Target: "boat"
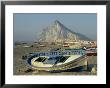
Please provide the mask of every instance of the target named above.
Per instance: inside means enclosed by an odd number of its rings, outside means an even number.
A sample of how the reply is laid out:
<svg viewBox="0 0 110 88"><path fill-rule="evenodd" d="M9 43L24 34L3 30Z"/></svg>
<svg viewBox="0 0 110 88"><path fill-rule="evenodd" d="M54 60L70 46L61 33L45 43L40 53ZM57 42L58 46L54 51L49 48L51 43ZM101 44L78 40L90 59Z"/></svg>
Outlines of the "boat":
<svg viewBox="0 0 110 88"><path fill-rule="evenodd" d="M51 71L64 70L71 69L77 67L78 67L78 63L83 61L87 59L87 56L85 50L77 49L72 49L70 50L65 50L61 51L61 50L56 51L44 52L38 52L32 53L27 57L28 59L27 58L27 63L34 69L40 70Z"/></svg>

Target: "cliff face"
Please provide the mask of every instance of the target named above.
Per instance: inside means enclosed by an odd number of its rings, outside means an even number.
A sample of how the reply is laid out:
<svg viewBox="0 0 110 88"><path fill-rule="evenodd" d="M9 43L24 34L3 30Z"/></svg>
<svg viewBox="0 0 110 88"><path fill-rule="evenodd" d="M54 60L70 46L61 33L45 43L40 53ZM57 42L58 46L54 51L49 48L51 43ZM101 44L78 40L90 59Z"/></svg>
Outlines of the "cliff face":
<svg viewBox="0 0 110 88"><path fill-rule="evenodd" d="M76 33L72 31L66 27L61 23L57 20L55 21L54 21L53 25L51 25L48 27L44 29L43 30L41 34L40 35L39 41L42 42L66 42L70 41L85 40L89 40L87 37L79 33Z"/></svg>

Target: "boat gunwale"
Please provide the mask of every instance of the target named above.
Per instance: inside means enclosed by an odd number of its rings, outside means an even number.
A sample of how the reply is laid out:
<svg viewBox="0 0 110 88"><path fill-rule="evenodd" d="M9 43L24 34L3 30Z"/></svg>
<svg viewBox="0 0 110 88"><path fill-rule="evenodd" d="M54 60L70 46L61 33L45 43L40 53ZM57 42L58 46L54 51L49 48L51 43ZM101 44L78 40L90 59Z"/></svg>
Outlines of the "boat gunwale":
<svg viewBox="0 0 110 88"><path fill-rule="evenodd" d="M66 68L66 67L71 66L72 69L73 68L77 67L78 62L82 61L87 59L87 55L84 55L74 60L64 64L60 65L55 65L51 67L39 67L31 65L33 69L42 70L50 70L48 71L57 70L64 70L69 69L71 68ZM82 60L82 58L83 58L83 59Z"/></svg>

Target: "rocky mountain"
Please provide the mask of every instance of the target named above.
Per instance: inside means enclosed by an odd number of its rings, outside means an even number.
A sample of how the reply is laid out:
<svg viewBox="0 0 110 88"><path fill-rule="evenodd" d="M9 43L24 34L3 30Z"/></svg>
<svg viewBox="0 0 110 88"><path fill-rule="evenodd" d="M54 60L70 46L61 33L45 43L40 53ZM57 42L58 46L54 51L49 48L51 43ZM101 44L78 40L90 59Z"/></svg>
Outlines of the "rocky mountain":
<svg viewBox="0 0 110 88"><path fill-rule="evenodd" d="M39 41L42 42L66 42L70 41L85 40L91 40L84 35L79 33L74 33L76 32L72 31L65 26L60 22L57 20L55 21L54 22L54 23L46 28L45 27L40 35Z"/></svg>

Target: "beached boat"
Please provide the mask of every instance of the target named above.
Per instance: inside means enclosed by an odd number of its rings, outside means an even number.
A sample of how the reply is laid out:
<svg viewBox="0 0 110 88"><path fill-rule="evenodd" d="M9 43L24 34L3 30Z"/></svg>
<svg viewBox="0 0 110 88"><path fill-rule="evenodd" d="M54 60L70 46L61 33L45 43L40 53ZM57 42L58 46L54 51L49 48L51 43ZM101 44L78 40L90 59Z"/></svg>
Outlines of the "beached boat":
<svg viewBox="0 0 110 88"><path fill-rule="evenodd" d="M75 49L74 50L70 50L58 51L60 50L56 51L46 52L30 53L32 54L29 56L27 61L30 66L35 69L40 70L50 71L61 70L65 70L77 67L79 62L81 62L85 60L86 58L87 60L87 56L85 50Z"/></svg>

